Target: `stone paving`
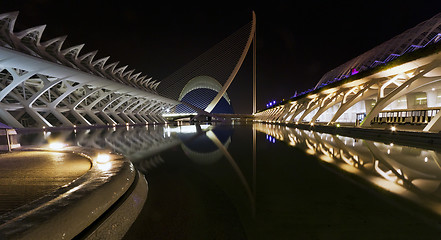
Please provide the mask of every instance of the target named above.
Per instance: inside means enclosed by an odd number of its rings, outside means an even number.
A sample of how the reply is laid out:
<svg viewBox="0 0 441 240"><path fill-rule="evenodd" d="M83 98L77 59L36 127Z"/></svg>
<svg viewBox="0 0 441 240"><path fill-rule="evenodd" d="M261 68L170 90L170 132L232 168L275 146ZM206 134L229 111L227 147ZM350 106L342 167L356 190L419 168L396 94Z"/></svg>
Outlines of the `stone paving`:
<svg viewBox="0 0 441 240"><path fill-rule="evenodd" d="M91 164L88 159L73 153L67 153L43 151L15 151L17 152L3 153L0 154L0 215L24 205L49 193L64 185L69 183L76 179L85 173L91 168Z"/></svg>

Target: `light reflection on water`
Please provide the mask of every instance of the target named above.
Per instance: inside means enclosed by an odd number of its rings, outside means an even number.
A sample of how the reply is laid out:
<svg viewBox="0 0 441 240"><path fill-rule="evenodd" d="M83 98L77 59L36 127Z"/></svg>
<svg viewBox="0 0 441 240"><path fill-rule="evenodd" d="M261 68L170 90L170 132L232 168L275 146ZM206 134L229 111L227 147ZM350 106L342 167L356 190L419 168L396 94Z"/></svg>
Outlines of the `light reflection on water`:
<svg viewBox="0 0 441 240"><path fill-rule="evenodd" d="M274 142L274 139L285 142L292 146L303 149L308 153L345 171L357 175L381 188L399 195L420 204L441 215L441 155L439 152L413 147L396 145L392 143L384 143L311 131L266 124L256 124L257 130L266 134L268 142Z"/></svg>
<svg viewBox="0 0 441 240"><path fill-rule="evenodd" d="M410 219L376 198L341 180L339 175L349 175L351 179L376 192L386 191L412 201L424 209L428 209L433 213L441 215L440 185L441 181L440 153L435 151L353 138L266 124L256 124L252 126L212 126L208 125L121 127L22 134L21 145L33 145L58 141L85 147L108 149L124 155L133 162L136 168L146 175L149 185L148 199L143 211L128 234L127 239L141 239L153 236L159 239L191 239L212 236L213 232L226 232L223 238L246 239L264 239L271 236L275 239L310 238L340 239L351 236L350 232L363 233L366 239L378 236L371 232L371 227L391 231L382 236L402 236L413 237L421 230L426 231L426 223ZM323 168L323 164L338 170L336 174ZM439 233L438 225L430 232ZM352 216L364 214L361 220ZM414 228L406 228L410 223ZM382 213L370 214L377 211Z"/></svg>

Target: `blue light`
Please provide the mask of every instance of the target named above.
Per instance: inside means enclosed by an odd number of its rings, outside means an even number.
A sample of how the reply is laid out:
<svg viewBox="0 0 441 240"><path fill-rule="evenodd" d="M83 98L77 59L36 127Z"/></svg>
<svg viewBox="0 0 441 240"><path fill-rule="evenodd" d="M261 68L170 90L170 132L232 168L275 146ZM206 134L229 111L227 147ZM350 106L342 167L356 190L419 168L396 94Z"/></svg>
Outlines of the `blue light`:
<svg viewBox="0 0 441 240"><path fill-rule="evenodd" d="M277 102L274 100L273 103L274 104Z"/></svg>
<svg viewBox="0 0 441 240"><path fill-rule="evenodd" d="M275 143L275 138L274 139L273 137L272 142Z"/></svg>

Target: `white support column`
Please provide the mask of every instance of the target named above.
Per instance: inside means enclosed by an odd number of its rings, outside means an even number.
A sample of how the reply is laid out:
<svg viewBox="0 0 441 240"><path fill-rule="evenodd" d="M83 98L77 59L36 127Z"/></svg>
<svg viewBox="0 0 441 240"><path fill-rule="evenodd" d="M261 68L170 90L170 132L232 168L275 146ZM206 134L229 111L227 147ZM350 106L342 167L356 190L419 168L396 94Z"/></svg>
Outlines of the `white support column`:
<svg viewBox="0 0 441 240"><path fill-rule="evenodd" d="M112 124L117 124L117 122L115 121L106 114L105 112L101 111L98 113L102 115L100 116L102 116L109 122L107 123L114 125Z"/></svg>
<svg viewBox="0 0 441 240"><path fill-rule="evenodd" d="M65 92L52 102L48 104L48 107L53 115L59 120L66 126L73 126L74 124L67 119L61 112L56 109L58 104L65 99L76 90L84 86L87 83L81 83L73 87L69 85ZM65 84L68 85L67 81Z"/></svg>
<svg viewBox="0 0 441 240"><path fill-rule="evenodd" d="M140 116L148 122L146 123L153 123L151 119L147 116L147 111L154 106L154 102L152 100L152 102L142 107L136 114Z"/></svg>
<svg viewBox="0 0 441 240"><path fill-rule="evenodd" d="M431 120L426 126L423 130L425 132L440 132L441 130L441 111L439 111Z"/></svg>
<svg viewBox="0 0 441 240"><path fill-rule="evenodd" d="M13 81L0 91L0 101L1 101L16 87L24 82L36 73L36 71L28 72L22 75L18 75L14 69L10 68L6 68L6 70L10 73L13 78Z"/></svg>
<svg viewBox="0 0 441 240"><path fill-rule="evenodd" d="M0 113L1 119L3 119L7 125L12 127L15 128L24 128L24 126L19 122L7 111L2 108L0 108Z"/></svg>
<svg viewBox="0 0 441 240"><path fill-rule="evenodd" d="M31 76L35 75L36 71L28 72L22 75L18 75L16 71L12 68L5 69L12 75L13 81L3 88L3 89L0 93L0 101L13 91L15 88L21 84L24 84ZM20 102L23 106L25 111L38 123L42 126L49 127L53 126L36 111L34 109L30 108L28 102L24 99L23 95ZM2 117L6 122L12 126L23 128L22 124L17 121L12 120L11 117L15 119L14 117L5 110L2 110Z"/></svg>
<svg viewBox="0 0 441 240"><path fill-rule="evenodd" d="M84 112L94 120L97 124L101 125L105 125L107 124L103 122L97 115L97 114L88 109L85 109Z"/></svg>
<svg viewBox="0 0 441 240"><path fill-rule="evenodd" d="M70 113L79 121L82 122L80 123L88 126L92 125L91 123L75 110L74 109L70 109Z"/></svg>
<svg viewBox="0 0 441 240"><path fill-rule="evenodd" d="M105 92L101 90L99 92L101 93L100 96L91 103L88 105L84 107L86 114L88 114L93 120L99 124L103 125L107 125L96 115L99 113L94 113L92 110L97 104L108 96L113 93L113 91ZM104 118L112 124L114 123L116 123L112 120L109 121L110 117L106 116ZM100 111L101 115L103 116L103 114L106 115L103 111Z"/></svg>
<svg viewBox="0 0 441 240"><path fill-rule="evenodd" d="M126 124L126 123L116 112L111 110L110 113L119 124Z"/></svg>
<svg viewBox="0 0 441 240"><path fill-rule="evenodd" d="M128 113L125 113L128 117L136 123L138 124L142 124L145 123L145 122L139 119L132 113L126 112Z"/></svg>
<svg viewBox="0 0 441 240"><path fill-rule="evenodd" d="M323 113L331 107L338 103L339 103L338 98L341 98L340 100L342 101L343 99L343 97L341 97L341 91L337 93L336 93L334 97L330 98L328 102L323 102L323 103L317 112L312 118L310 122L309 122L310 124L315 122Z"/></svg>
<svg viewBox="0 0 441 240"><path fill-rule="evenodd" d="M392 102L402 96L418 88L423 85L428 84L419 81L423 76L431 71L436 68L439 67L440 63L439 61L434 61L416 70L416 74L401 85L397 87L385 97L380 99L375 105L360 125L363 127L370 126L370 123L373 118L378 115L381 110L382 110Z"/></svg>
<svg viewBox="0 0 441 240"><path fill-rule="evenodd" d="M367 99L373 97L374 94L378 94L378 90L370 89L370 87L377 83L375 82L377 81L370 80L372 81L361 90L359 91L344 103L342 103L340 107L329 122L328 121L328 125L333 123L337 121L337 119L351 107L356 104L356 103Z"/></svg>
<svg viewBox="0 0 441 240"><path fill-rule="evenodd" d="M27 113L39 124L39 127L53 127L53 125L42 116L33 108L29 107L25 105L24 108Z"/></svg>
<svg viewBox="0 0 441 240"><path fill-rule="evenodd" d="M129 110L130 114L131 117L139 120L139 123L148 123L140 114L139 116L139 111L135 113L134 112L137 108L143 104L151 100L147 99L143 99L145 100L141 100L134 106Z"/></svg>
<svg viewBox="0 0 441 240"><path fill-rule="evenodd" d="M133 97L126 96L125 98L121 100L118 104L111 109L110 110L111 113L116 119L118 121L122 124L129 123L136 123L132 120L121 111L117 112L116 110L122 106L125 103L131 100L132 98ZM120 114L121 116L117 115Z"/></svg>
<svg viewBox="0 0 441 240"><path fill-rule="evenodd" d="M152 119L152 123L156 123L160 122L154 117L154 114L158 108L156 105L153 105L151 109L150 107L146 112L147 113L146 117L150 119L151 121ZM148 110L148 114L147 112Z"/></svg>
<svg viewBox="0 0 441 240"><path fill-rule="evenodd" d="M33 103L45 93L46 91L50 91L50 89L56 85L64 80L65 79L60 78L50 82L50 81L46 80L48 79L44 76L40 76L40 79L42 79L44 86L36 93L31 96L33 97L31 97L24 102L23 105L27 105L28 107L32 107Z"/></svg>
<svg viewBox="0 0 441 240"><path fill-rule="evenodd" d="M135 112L132 113L136 116L136 117L142 121L142 123L149 123L147 119L140 114L141 110L150 105L148 104L146 104L146 106L145 104L143 108L143 106L135 108L132 110L134 111L139 108L139 110Z"/></svg>
<svg viewBox="0 0 441 240"><path fill-rule="evenodd" d="M123 112L118 113L120 114L121 118L125 120L127 122L125 123L135 124L136 122L129 117Z"/></svg>
<svg viewBox="0 0 441 240"><path fill-rule="evenodd" d="M157 123L164 123L166 122L162 120L162 119L158 114L160 111L161 110L160 107L158 107L153 111L152 112L150 116L155 119Z"/></svg>
<svg viewBox="0 0 441 240"><path fill-rule="evenodd" d="M299 105L294 112L294 113L291 118L292 118L294 122L294 120L299 114L306 110L306 106L308 105L307 102L302 102L304 103L299 103ZM299 121L298 119L297 121Z"/></svg>
<svg viewBox="0 0 441 240"><path fill-rule="evenodd" d="M51 109L51 113L60 121L61 121L63 126L67 126L72 127L75 125L67 119L61 112L56 109Z"/></svg>
<svg viewBox="0 0 441 240"><path fill-rule="evenodd" d="M137 113L133 114L145 124L148 124L149 122L146 118L141 115Z"/></svg>
<svg viewBox="0 0 441 240"><path fill-rule="evenodd" d="M288 103L286 104L285 105L285 110L283 114L283 118L282 116L281 121L286 122L287 122L291 119L290 117L292 113L292 110L295 109L296 105L297 104L292 103Z"/></svg>
<svg viewBox="0 0 441 240"><path fill-rule="evenodd" d="M310 113L320 105L320 101L318 100L316 100L315 103L311 103L314 105L312 107L311 104L308 104L308 108L306 109L305 110L301 117L297 120L300 122L302 122L303 119ZM310 100L313 101L315 100Z"/></svg>
<svg viewBox="0 0 441 240"><path fill-rule="evenodd" d="M72 115L76 118L83 124L88 125L92 125L87 119L80 114L78 113L76 108L87 98L94 93L101 90L101 87L95 87L97 88L91 90L87 89L85 94L79 99L70 107L70 111ZM106 125L105 124L105 123L94 114L89 109L85 108L85 114L87 114L98 124Z"/></svg>
<svg viewBox="0 0 441 240"><path fill-rule="evenodd" d="M143 100L141 100L136 99L138 100L134 101L124 108L121 112L127 116L131 121L132 119L132 122L140 124L140 123L144 123L138 119L133 115L131 111L127 111L127 109L128 109L134 105L135 105Z"/></svg>
<svg viewBox="0 0 441 240"><path fill-rule="evenodd" d="M119 123L120 124L125 124L124 120L119 117L114 110L110 109L108 110L110 114L111 115L112 115L114 119L110 118L106 112L105 111L112 103L119 99L124 97L123 93L122 95L118 95L108 102L101 108L100 113L103 117L109 121L109 123L115 124Z"/></svg>

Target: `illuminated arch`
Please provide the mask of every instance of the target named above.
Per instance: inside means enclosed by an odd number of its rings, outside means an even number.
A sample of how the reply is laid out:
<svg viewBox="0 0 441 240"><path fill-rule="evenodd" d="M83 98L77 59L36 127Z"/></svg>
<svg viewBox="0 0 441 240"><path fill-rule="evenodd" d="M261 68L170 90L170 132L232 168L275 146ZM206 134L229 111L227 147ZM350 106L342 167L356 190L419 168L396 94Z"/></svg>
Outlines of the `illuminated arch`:
<svg viewBox="0 0 441 240"><path fill-rule="evenodd" d="M198 89L204 88L205 89L209 89L214 91L218 93L222 88L222 85L215 79L211 77L207 76L197 76L190 80L185 86L182 90L179 96L178 100L181 101L184 97L186 95L193 90ZM228 103L231 104L227 93L226 92L223 96Z"/></svg>

